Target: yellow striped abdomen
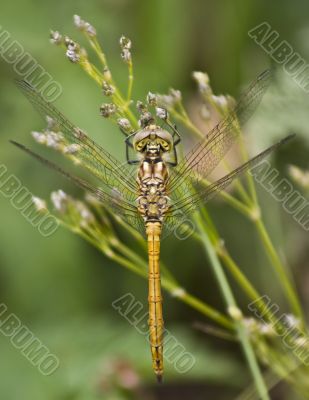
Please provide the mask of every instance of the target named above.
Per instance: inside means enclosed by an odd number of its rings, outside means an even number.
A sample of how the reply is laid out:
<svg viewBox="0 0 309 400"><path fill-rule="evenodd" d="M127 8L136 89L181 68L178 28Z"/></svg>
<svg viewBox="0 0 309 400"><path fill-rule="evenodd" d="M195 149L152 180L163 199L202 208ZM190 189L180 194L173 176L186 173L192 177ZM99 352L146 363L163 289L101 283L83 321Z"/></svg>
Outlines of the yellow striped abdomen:
<svg viewBox="0 0 309 400"><path fill-rule="evenodd" d="M163 340L164 326L162 308L161 284L159 263L160 255L160 246L161 226L161 222L146 222L146 231L148 243L149 271L149 294L148 298L149 304L149 337L151 349L153 368L158 380L161 381L163 374Z"/></svg>

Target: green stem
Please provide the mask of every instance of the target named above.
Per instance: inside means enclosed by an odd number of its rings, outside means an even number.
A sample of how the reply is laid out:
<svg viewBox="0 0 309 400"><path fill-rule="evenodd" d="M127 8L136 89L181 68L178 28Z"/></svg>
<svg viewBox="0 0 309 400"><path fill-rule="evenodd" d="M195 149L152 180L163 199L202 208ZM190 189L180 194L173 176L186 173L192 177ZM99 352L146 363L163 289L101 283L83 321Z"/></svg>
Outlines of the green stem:
<svg viewBox="0 0 309 400"><path fill-rule="evenodd" d="M115 83L111 74L109 81L114 87L115 91L114 95L115 101L120 107L123 111L125 117L127 117L135 128L138 128L138 122L135 116L129 108L133 84L133 66L132 61L129 65L129 78L128 95L128 99L125 101L124 97ZM90 37L87 34L86 36L91 46L94 50L98 57L103 67L109 70L109 69L105 55L96 37ZM98 85L102 85L104 79L102 73L101 75L102 77L100 83L97 79Z"/></svg>
<svg viewBox="0 0 309 400"><path fill-rule="evenodd" d="M209 258L212 267L220 287L226 303L229 309L236 309L237 307L236 301L227 280L222 267L213 247L207 235L205 227L200 217L198 215L195 219L198 225L204 248ZM262 400L270 400L267 389L253 349L245 328L241 320L235 319L235 326L238 334L239 340L241 344L248 364L258 392Z"/></svg>
<svg viewBox="0 0 309 400"><path fill-rule="evenodd" d="M191 122L191 120L175 110L174 109L171 113L175 119L177 119L178 120L200 139L205 139L205 137L203 133Z"/></svg>
<svg viewBox="0 0 309 400"><path fill-rule="evenodd" d="M266 229L263 222L261 218L257 218L254 222L261 239L265 247L266 252L269 259L274 268L285 291L287 298L289 301L293 312L297 317L301 319L303 326L305 326L305 323L301 305L299 300L295 289L292 283L292 279L290 280L287 274L287 272L282 263L274 247Z"/></svg>
<svg viewBox="0 0 309 400"><path fill-rule="evenodd" d="M229 270L232 275L239 285L247 295L250 299L255 300L261 297L257 290L252 286L250 282L242 272L235 262L228 253L225 248L220 248L217 252L219 256L224 262L226 266Z"/></svg>
<svg viewBox="0 0 309 400"><path fill-rule="evenodd" d="M128 73L129 71L128 78L128 86L127 101L129 105L130 103L132 94L133 82L134 78L133 73L133 64L131 60L128 65Z"/></svg>
<svg viewBox="0 0 309 400"><path fill-rule="evenodd" d="M260 311L262 315L268 318L271 323L277 319L274 315L271 310L268 306L262 299L259 293L250 282L244 274L228 252L224 245L224 243L221 239L206 209L204 207L201 212L204 219L207 223L207 227L206 225L205 228L211 240L212 245L216 251L217 254L224 263L224 264L240 287L246 294L250 300L255 301L257 307ZM203 243L201 236L197 234L194 238L198 240ZM281 326L281 324L278 320L276 323Z"/></svg>

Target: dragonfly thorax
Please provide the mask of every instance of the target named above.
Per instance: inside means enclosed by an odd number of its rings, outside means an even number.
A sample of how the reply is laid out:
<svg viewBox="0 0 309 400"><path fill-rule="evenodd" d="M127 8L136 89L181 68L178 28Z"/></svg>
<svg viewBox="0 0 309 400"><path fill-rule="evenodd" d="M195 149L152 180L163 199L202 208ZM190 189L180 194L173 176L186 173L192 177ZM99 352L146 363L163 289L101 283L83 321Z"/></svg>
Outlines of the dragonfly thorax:
<svg viewBox="0 0 309 400"><path fill-rule="evenodd" d="M139 211L145 221L149 221L154 220L162 222L165 214L167 212L169 204L169 199L166 193L166 186L168 178L168 170L166 165L162 159L158 158L154 161L146 157L141 163L139 169L137 179L140 194L137 200Z"/></svg>

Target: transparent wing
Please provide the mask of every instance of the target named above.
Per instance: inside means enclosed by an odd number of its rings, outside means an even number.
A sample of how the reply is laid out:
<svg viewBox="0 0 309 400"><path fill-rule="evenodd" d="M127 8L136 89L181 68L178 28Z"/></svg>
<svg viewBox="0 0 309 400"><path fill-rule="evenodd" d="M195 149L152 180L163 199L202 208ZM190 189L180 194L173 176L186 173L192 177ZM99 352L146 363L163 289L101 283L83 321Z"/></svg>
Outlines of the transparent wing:
<svg viewBox="0 0 309 400"><path fill-rule="evenodd" d="M181 223L181 219L185 220L188 215L197 210L200 206L204 204L229 185L237 178L246 171L250 169L261 162L261 160L292 138L295 135L289 135L289 136L276 143L234 170L217 181L211 184L202 190L192 193L192 191L171 205L163 223L167 226L167 234L173 231Z"/></svg>
<svg viewBox="0 0 309 400"><path fill-rule="evenodd" d="M199 181L202 177L207 177L212 170L216 167L232 145L240 132L239 127L245 123L252 115L260 102L265 92L271 81L271 70L266 70L256 79L242 95L240 99L232 111L209 132L208 132L203 140L195 145L193 148L172 172L169 184L170 193L179 186L187 179L194 184Z"/></svg>
<svg viewBox="0 0 309 400"><path fill-rule="evenodd" d="M128 167L116 159L100 146L88 137L82 130L75 126L54 106L49 102L45 101L43 97L30 85L24 81L16 81L17 85L32 104L44 118L49 117L61 132L57 132L58 140L63 148L68 148L73 145L76 150L73 155L69 152L64 154L68 156L83 167L89 171L99 179L103 185L112 190L117 189L128 201L134 201L136 197L136 183L131 174Z"/></svg>
<svg viewBox="0 0 309 400"><path fill-rule="evenodd" d="M124 199L119 192L112 194L104 191L104 189L94 186L87 181L73 175L64 170L52 162L48 160L24 146L14 141L10 142L36 159L46 166L56 171L82 189L90 193L102 203L102 205L111 211L115 212L119 215L128 223L144 235L145 233L144 221L137 211L137 207Z"/></svg>

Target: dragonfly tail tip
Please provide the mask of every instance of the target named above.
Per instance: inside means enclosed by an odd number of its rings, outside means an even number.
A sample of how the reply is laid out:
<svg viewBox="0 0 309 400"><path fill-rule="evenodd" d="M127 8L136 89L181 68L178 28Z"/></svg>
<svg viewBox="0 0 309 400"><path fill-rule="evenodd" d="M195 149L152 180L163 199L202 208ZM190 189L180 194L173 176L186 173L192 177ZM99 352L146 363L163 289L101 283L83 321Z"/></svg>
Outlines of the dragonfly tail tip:
<svg viewBox="0 0 309 400"><path fill-rule="evenodd" d="M164 383L163 382L163 375L162 374L158 374L156 375L157 379L157 382L160 384Z"/></svg>

